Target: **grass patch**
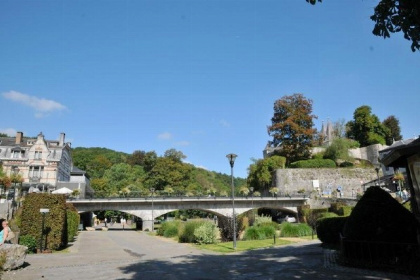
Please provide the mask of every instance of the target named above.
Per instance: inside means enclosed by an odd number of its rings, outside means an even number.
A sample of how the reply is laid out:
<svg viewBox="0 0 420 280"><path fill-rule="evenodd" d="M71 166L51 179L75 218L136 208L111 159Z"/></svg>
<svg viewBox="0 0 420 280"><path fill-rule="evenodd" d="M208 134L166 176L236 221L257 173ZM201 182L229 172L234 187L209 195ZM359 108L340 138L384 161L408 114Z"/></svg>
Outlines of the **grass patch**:
<svg viewBox="0 0 420 280"><path fill-rule="evenodd" d="M233 242L224 242L213 244L194 245L196 248L208 250L220 253L230 253L250 250L264 248L277 246L286 245L290 244L295 242L280 239L276 239L276 244L274 244L273 239L266 239L264 240L255 240L237 241L237 245L236 250L233 250Z"/></svg>

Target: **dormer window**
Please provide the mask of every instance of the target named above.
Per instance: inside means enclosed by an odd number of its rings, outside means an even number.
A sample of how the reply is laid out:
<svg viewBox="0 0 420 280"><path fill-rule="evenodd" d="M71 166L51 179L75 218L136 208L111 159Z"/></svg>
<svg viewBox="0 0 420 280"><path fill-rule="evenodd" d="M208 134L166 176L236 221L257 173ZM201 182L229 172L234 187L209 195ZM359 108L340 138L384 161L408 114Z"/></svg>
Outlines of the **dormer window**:
<svg viewBox="0 0 420 280"><path fill-rule="evenodd" d="M35 151L35 157L33 158L40 160L38 159L42 159L42 151Z"/></svg>

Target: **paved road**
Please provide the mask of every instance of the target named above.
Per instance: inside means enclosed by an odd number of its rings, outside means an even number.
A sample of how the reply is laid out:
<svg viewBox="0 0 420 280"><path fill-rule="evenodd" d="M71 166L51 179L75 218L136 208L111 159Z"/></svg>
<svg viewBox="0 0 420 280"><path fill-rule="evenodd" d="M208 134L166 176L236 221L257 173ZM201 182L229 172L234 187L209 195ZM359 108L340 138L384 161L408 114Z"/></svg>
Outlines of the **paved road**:
<svg viewBox="0 0 420 280"><path fill-rule="evenodd" d="M93 232L81 232L67 253L61 253L27 256L27 266L21 269L3 273L2 280L69 279L151 279L156 280L203 279L417 279L401 275L380 273L371 271L340 267L331 263L331 254L321 248L318 242L307 242L288 246L224 255L198 250L187 244L179 244L173 241L134 231L97 231Z"/></svg>

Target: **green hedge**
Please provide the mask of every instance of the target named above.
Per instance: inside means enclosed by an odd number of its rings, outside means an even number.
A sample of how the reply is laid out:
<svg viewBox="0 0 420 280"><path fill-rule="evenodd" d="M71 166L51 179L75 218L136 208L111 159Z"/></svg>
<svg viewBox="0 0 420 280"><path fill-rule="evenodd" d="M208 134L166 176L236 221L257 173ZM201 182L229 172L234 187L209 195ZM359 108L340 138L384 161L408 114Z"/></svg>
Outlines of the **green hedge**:
<svg viewBox="0 0 420 280"><path fill-rule="evenodd" d="M178 235L180 231L181 223L180 221L166 221L162 223L160 227L157 231L157 235L167 237L173 237L178 236Z"/></svg>
<svg viewBox="0 0 420 280"><path fill-rule="evenodd" d="M320 219L317 222L317 235L320 240L324 243L329 244L338 244L340 241L340 235L341 233L342 235L344 226L348 218L349 217L334 217L330 218L326 218Z"/></svg>
<svg viewBox="0 0 420 280"><path fill-rule="evenodd" d="M19 244L24 246L28 247L28 251L29 253L33 253L35 252L38 245L39 245L37 241L33 236L28 235L24 235L19 237Z"/></svg>
<svg viewBox="0 0 420 280"><path fill-rule="evenodd" d="M69 203L68 202L66 212L67 210L67 227L68 241L73 241L78 232L78 226L80 222L80 217L77 210L74 206L73 204Z"/></svg>
<svg viewBox="0 0 420 280"><path fill-rule="evenodd" d="M307 160L302 160L291 163L289 167L292 168L334 168L337 166L336 165L334 161L330 159L311 159Z"/></svg>
<svg viewBox="0 0 420 280"><path fill-rule="evenodd" d="M276 230L274 226L270 224L262 224L258 226L253 226L246 229L244 236L244 240L260 240L272 238L275 234L275 230Z"/></svg>
<svg viewBox="0 0 420 280"><path fill-rule="evenodd" d="M32 236L37 240L39 240L41 236L42 222L42 215L40 212L40 208L49 208L49 213L45 215L45 227L44 227L47 241L46 248L54 250L60 249L67 245L68 241L66 207L67 209L65 195L50 194L44 193L31 193L26 196L23 203L21 221L21 235L28 235ZM45 241L45 234L44 236L44 243Z"/></svg>

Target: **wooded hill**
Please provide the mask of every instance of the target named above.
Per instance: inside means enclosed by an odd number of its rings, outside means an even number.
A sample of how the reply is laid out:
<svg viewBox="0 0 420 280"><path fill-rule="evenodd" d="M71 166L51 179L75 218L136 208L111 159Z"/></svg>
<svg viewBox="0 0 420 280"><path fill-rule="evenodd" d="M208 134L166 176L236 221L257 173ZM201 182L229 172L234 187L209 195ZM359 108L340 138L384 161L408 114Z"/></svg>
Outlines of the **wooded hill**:
<svg viewBox="0 0 420 280"><path fill-rule="evenodd" d="M95 191L95 197L117 197L122 196L127 197L150 196L152 187L155 191L155 195L162 195L173 196L177 195L190 196L231 196L231 179L230 175L215 172L196 167L182 161L186 156L181 152L174 149L167 150L163 156L159 156L154 152L136 151L131 154L120 152L105 148L88 148L78 147L72 149L73 165L87 172L91 182L91 186ZM234 177L235 191L246 185L246 179Z"/></svg>

